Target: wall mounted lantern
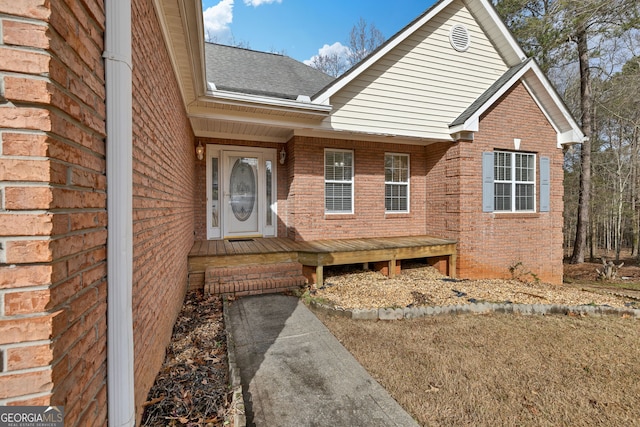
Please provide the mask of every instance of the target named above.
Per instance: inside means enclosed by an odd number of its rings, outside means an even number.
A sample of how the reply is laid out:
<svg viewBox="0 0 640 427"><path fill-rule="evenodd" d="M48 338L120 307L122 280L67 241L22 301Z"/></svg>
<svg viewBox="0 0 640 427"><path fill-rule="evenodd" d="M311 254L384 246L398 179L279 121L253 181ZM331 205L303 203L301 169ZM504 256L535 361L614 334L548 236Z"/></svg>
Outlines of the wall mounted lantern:
<svg viewBox="0 0 640 427"><path fill-rule="evenodd" d="M279 161L281 165L284 165L286 158L286 152L284 147L283 147L279 154Z"/></svg>
<svg viewBox="0 0 640 427"><path fill-rule="evenodd" d="M200 140L196 149L196 153L198 160L203 160L204 156L204 152L205 150L201 142Z"/></svg>

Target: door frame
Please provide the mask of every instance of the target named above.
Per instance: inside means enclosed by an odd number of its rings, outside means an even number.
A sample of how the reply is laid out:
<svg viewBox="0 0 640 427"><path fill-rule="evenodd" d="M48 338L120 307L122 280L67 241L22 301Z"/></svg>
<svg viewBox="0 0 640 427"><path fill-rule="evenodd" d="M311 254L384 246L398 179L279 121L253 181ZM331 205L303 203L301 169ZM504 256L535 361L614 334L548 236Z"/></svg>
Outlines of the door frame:
<svg viewBox="0 0 640 427"><path fill-rule="evenodd" d="M250 237L277 237L277 149L269 148L206 144L206 227L208 240ZM226 156L244 154L248 157L255 157L259 158L257 171L258 191L256 196L258 213L258 233L245 234L239 233L229 234L225 233L226 228L224 203L229 202L224 196L225 192L224 185L228 183L228 176L230 172L226 166ZM271 204L268 203L267 186L267 164L271 165ZM217 191L214 192L214 166L217 170ZM213 220L214 213L217 213L217 224ZM267 218L269 214L271 225Z"/></svg>

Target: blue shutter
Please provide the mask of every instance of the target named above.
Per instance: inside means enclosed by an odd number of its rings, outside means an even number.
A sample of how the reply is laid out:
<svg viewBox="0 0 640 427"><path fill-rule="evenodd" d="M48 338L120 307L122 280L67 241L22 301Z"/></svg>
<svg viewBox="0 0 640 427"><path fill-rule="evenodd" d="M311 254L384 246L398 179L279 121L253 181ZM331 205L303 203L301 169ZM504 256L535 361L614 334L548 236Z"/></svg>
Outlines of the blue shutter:
<svg viewBox="0 0 640 427"><path fill-rule="evenodd" d="M540 160L540 212L550 212L550 159L547 157L541 157Z"/></svg>
<svg viewBox="0 0 640 427"><path fill-rule="evenodd" d="M482 193L483 212L494 212L494 193L495 189L494 184L494 152L483 152L482 161L482 169L483 189Z"/></svg>

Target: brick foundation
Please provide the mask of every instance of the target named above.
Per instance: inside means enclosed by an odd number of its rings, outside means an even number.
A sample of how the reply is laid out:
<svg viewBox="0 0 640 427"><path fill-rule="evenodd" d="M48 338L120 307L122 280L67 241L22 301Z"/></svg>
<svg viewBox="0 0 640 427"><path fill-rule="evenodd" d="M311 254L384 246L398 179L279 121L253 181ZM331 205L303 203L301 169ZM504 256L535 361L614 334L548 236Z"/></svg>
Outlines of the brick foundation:
<svg viewBox="0 0 640 427"><path fill-rule="evenodd" d="M296 262L281 262L282 263L248 265L232 267L207 267L205 274L205 293L209 294L241 296L281 292L298 289L306 285L307 281L303 274L302 265Z"/></svg>

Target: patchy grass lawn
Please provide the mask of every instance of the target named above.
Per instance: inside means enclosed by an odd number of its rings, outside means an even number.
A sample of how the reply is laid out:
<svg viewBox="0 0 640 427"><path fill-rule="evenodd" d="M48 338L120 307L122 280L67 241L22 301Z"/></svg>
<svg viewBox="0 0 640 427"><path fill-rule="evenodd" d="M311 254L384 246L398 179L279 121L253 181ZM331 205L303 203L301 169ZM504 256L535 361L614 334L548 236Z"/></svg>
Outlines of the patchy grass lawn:
<svg viewBox="0 0 640 427"><path fill-rule="evenodd" d="M524 316L511 315L445 316L390 322L355 321L340 317L318 314L326 325L361 363L421 425L438 426L480 426L637 425L640 419L640 324L636 319L613 317Z"/></svg>
<svg viewBox="0 0 640 427"><path fill-rule="evenodd" d="M422 426L543 426L640 425L640 323L639 319L618 317L530 316L497 314L426 317L419 319L387 322L354 321L346 318L317 313L321 320L360 362ZM640 268L633 262L627 262L614 283L598 281L596 270L602 264L598 262L565 266L566 286L600 292L625 290L626 295L637 297L640 289Z"/></svg>

